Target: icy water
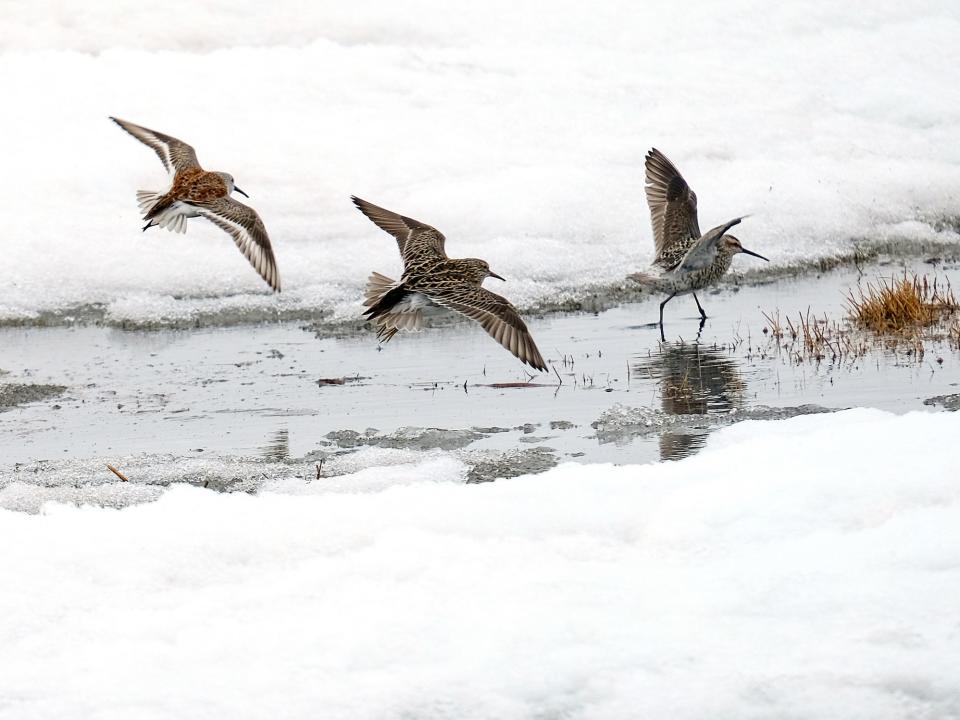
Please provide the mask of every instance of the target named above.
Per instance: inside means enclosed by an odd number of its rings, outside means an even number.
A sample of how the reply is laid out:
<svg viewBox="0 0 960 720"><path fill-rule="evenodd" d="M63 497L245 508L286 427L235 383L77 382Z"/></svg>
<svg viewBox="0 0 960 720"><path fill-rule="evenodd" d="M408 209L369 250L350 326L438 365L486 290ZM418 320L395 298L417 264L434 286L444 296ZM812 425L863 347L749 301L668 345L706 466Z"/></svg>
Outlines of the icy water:
<svg viewBox="0 0 960 720"><path fill-rule="evenodd" d="M12 328L0 330L0 368L5 370L0 417L0 483L55 486L113 483L105 462L126 470L131 479L161 484L180 479L226 488L255 488L261 480L293 476L313 480L368 464L396 461L392 453L452 452L471 466L470 480L485 480L542 470L562 461L633 463L677 459L698 451L712 429L746 418L766 419L866 405L898 412L932 406L924 400L960 393L960 356L945 344L931 345L922 360L902 351L877 349L862 358L802 362L764 333L764 312L842 315L844 292L862 276L854 269L742 288L730 286L702 298L711 317L700 332L693 299L677 298L666 307L667 343L659 343L654 299L601 312L531 318L529 325L552 371L533 376L471 323L442 327L397 339L379 349L371 334L326 339L295 323L186 331L125 331L98 327ZM899 265L866 268L864 279L902 272ZM936 272L958 285L957 268L949 264ZM13 504L25 502L22 490Z"/></svg>

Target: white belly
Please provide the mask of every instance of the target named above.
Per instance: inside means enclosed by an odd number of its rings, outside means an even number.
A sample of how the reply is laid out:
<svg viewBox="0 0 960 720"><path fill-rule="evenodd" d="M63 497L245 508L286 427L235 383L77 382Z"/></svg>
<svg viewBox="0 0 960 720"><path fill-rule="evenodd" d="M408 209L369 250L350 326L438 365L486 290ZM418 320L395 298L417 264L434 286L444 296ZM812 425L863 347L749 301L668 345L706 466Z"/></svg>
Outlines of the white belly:
<svg viewBox="0 0 960 720"><path fill-rule="evenodd" d="M392 312L412 312L417 310L437 306L426 296L419 293L409 293L393 307Z"/></svg>
<svg viewBox="0 0 960 720"><path fill-rule="evenodd" d="M154 222L158 225L172 231L182 233L186 233L186 221L188 218L199 217L199 212L191 206L178 201L154 218Z"/></svg>

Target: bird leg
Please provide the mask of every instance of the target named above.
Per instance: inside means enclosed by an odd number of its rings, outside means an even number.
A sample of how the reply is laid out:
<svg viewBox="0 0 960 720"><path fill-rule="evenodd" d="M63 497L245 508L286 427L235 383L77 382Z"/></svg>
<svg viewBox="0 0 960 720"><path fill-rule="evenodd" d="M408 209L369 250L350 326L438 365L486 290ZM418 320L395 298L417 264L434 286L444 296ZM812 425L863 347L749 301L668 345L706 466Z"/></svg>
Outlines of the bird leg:
<svg viewBox="0 0 960 720"><path fill-rule="evenodd" d="M151 227L156 226L157 226L157 222L156 224L152 218L142 229L144 232Z"/></svg>
<svg viewBox="0 0 960 720"><path fill-rule="evenodd" d="M697 306L700 313L701 319L701 327L702 329L703 322L708 318L698 299L695 293L692 293Z"/></svg>
<svg viewBox="0 0 960 720"><path fill-rule="evenodd" d="M661 339L663 343L665 340L663 325L663 314L665 305L676 295L676 293L672 293L660 304L659 309L660 310L659 317L659 324L661 332Z"/></svg>

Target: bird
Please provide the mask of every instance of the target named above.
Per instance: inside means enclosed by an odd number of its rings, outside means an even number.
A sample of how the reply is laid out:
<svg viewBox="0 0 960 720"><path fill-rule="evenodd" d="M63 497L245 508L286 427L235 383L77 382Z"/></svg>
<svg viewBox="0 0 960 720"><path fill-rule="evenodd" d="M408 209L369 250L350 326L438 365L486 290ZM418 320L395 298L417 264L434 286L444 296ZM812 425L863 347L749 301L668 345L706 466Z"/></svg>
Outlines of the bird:
<svg viewBox="0 0 960 720"><path fill-rule="evenodd" d="M200 165L193 147L178 139L115 117L109 117L122 129L155 151L172 178L171 187L165 192L137 191L138 204L146 223L141 230L159 226L175 232L186 233L187 218L204 217L231 236L239 249L268 285L278 293L281 289L279 273L270 240L262 220L254 209L230 197L233 191L250 197L234 183L234 178L229 173L204 170Z"/></svg>
<svg viewBox="0 0 960 720"><path fill-rule="evenodd" d="M404 264L402 279L398 282L376 272L369 276L365 292L364 315L376 324L378 341L387 342L400 330L420 330L423 325L423 308L437 306L452 310L478 322L488 334L520 360L535 369L546 372L546 365L531 335L516 309L507 299L481 287L486 277L505 279L492 271L486 261L474 258L456 259L446 256L444 235L434 227L377 206L353 195L352 202L368 219L395 238Z"/></svg>
<svg viewBox="0 0 960 720"><path fill-rule="evenodd" d="M743 247L739 239L725 233L748 216L735 217L703 234L699 230L696 195L670 160L656 148L652 148L645 157L646 196L650 211L656 255L649 270L627 276L648 289L669 295L660 305L659 324L662 340L664 340L663 315L665 305L676 295L692 294L700 314L702 328L707 316L695 292L715 283L729 270L734 255L742 253L768 261L766 257Z"/></svg>

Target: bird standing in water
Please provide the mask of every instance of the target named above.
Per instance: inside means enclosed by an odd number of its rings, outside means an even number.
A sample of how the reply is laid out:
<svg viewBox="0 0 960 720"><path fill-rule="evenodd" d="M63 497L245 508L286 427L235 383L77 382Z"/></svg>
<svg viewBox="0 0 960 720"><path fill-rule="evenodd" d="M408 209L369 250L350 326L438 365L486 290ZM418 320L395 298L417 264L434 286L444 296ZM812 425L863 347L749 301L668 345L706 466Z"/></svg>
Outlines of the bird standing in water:
<svg viewBox="0 0 960 720"><path fill-rule="evenodd" d="M702 328L707 316L696 295L696 291L716 283L730 268L734 255L743 253L766 260L763 256L744 248L736 237L725 233L732 227L740 223L743 217L735 218L700 235L697 213L697 197L676 168L658 149L652 148L646 156L646 195L651 215L656 255L649 270L628 275L630 279L653 291L667 294L667 298L660 304L659 325L661 332L661 340L665 340L663 328L663 311L666 304L677 295L692 294L700 312Z"/></svg>

